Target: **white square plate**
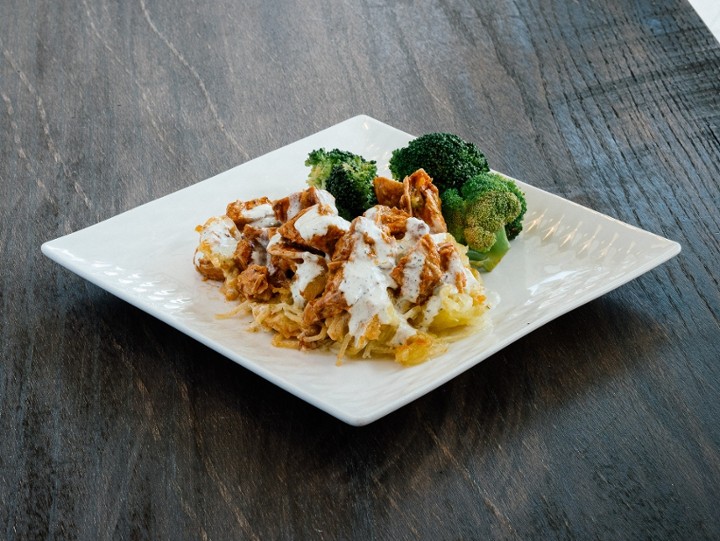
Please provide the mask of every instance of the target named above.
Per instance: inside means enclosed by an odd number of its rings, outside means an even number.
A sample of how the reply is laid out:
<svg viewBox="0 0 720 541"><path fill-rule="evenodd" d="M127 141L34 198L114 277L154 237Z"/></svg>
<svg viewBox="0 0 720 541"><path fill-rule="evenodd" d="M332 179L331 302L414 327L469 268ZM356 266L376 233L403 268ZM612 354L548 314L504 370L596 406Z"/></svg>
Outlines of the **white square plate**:
<svg viewBox="0 0 720 541"><path fill-rule="evenodd" d="M246 332L246 320L215 318L230 308L214 283L203 281L191 262L199 238L194 228L211 216L223 214L228 201L263 196L278 198L305 188L308 168L303 165L309 151L320 147L345 149L377 161L380 174L390 175L386 168L392 150L406 145L414 137L366 116L358 116L199 183L82 230L43 244L42 253L84 278L163 321L326 412L357 427L372 422L445 383L516 340L553 319L633 279L677 254L681 247L677 243L623 223L518 181L526 194L528 209L523 233L513 242L511 250L495 272L483 275L491 305L488 326L479 333L452 344L446 353L416 367L403 367L391 361L346 361L340 367L330 352L304 352L273 348L270 334Z"/></svg>

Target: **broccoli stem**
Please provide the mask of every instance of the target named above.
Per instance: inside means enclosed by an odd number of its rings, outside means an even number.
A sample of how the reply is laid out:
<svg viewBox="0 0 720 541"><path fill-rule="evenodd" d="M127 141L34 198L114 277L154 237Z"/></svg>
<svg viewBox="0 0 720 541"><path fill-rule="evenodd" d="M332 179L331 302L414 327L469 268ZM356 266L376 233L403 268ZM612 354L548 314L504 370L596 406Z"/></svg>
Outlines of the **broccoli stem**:
<svg viewBox="0 0 720 541"><path fill-rule="evenodd" d="M468 248L467 255L472 265L481 268L487 272L492 271L506 254L510 248L510 243L507 236L504 225L495 232L495 242L487 252L480 252L471 248Z"/></svg>

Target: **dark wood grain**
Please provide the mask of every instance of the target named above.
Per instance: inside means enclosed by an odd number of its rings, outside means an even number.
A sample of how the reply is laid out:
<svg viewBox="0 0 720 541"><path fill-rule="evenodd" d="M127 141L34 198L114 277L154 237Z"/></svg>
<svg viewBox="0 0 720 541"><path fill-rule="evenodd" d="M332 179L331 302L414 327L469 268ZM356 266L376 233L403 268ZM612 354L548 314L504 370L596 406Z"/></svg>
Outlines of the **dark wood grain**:
<svg viewBox="0 0 720 541"><path fill-rule="evenodd" d="M720 211L720 47L687 2L676 0L566 2L562 0L325 3L312 1L249 2L0 0L0 539L720 539L720 324ZM42 257L40 244L187 186L361 112L409 132L452 131L478 143L495 169L681 243L684 251L669 263L541 328L441 388L365 428L348 427Z"/></svg>

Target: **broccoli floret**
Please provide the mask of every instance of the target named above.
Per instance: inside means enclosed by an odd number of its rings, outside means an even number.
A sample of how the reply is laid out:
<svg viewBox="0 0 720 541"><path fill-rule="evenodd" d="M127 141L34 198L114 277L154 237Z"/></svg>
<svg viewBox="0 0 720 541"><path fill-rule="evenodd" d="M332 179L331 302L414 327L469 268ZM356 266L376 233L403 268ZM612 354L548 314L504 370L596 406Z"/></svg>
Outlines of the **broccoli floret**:
<svg viewBox="0 0 720 541"><path fill-rule="evenodd" d="M448 133L430 133L412 140L406 147L394 150L389 163L389 168L394 178L401 181L407 176L421 168L427 172L441 193L450 188L460 189L467 180L478 174L490 170L485 156L473 143L465 141L456 135Z"/></svg>
<svg viewBox="0 0 720 541"><path fill-rule="evenodd" d="M321 189L325 189L326 182L334 165L342 163L350 163L354 162L361 163L364 159L350 152L337 149L329 150L321 148L310 152L305 162L305 166L312 167L307 180L308 185Z"/></svg>
<svg viewBox="0 0 720 541"><path fill-rule="evenodd" d="M343 150L335 149L328 151L321 148L310 152L304 165L311 167L307 181L309 185L326 190L334 196L339 215L350 220L360 215L366 210L377 203L372 181L377 175L376 161L366 160L361 156Z"/></svg>
<svg viewBox="0 0 720 541"><path fill-rule="evenodd" d="M489 272L497 265L510 248L510 233L522 228L522 217L526 208L524 195L511 180L495 173L482 173L467 180L459 190L452 188L445 191L442 195L442 211L450 233L461 243L467 245L469 249L467 254L472 264Z"/></svg>
<svg viewBox="0 0 720 541"><path fill-rule="evenodd" d="M359 169L351 164L344 163L334 165L326 182L326 188L335 198L335 203L339 215L350 221L361 215L368 209L375 205L377 201L373 185L373 180L376 175L376 168L363 166Z"/></svg>
<svg viewBox="0 0 720 541"><path fill-rule="evenodd" d="M511 221L505 225L506 236L508 240L514 240L523 229L523 221L527 208L525 195L513 180L500 174L493 172L489 172L477 175L464 184L462 188L462 193L466 200L473 199L479 194L494 191L508 191L514 194L520 203L521 208L519 214Z"/></svg>
<svg viewBox="0 0 720 541"><path fill-rule="evenodd" d="M527 205L525 195L513 180L498 175L494 175L504 182L509 190L516 195L521 205L521 212L516 218L505 226L505 228L508 240L514 240L522 230L524 217L527 210Z"/></svg>

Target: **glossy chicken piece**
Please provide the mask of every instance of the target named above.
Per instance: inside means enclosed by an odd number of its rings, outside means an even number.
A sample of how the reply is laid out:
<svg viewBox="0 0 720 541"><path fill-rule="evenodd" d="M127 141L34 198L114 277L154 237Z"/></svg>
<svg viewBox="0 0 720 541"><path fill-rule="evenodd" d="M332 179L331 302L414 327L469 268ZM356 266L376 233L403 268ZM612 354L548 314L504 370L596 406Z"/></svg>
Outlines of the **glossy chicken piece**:
<svg viewBox="0 0 720 541"><path fill-rule="evenodd" d="M246 201L237 200L228 204L226 210L226 214L236 225L241 231L245 225L250 224L258 228L269 227L278 225L272 203L267 197L263 197Z"/></svg>
<svg viewBox="0 0 720 541"><path fill-rule="evenodd" d="M301 211L277 230L285 238L299 246L331 254L334 250L336 242L342 237L349 227L349 222L338 215L334 206L318 203Z"/></svg>
<svg viewBox="0 0 720 541"><path fill-rule="evenodd" d="M225 216L209 218L203 226L198 226L197 230L200 234L200 241L195 253L194 260L195 267L205 278L220 281L224 280L226 276L235 267L234 254L241 236L234 223Z"/></svg>
<svg viewBox="0 0 720 541"><path fill-rule="evenodd" d="M422 304L430 297L438 284L443 274L440 255L437 246L429 235L424 235L418 241L398 262L390 275L400 286L400 294L402 298L416 304Z"/></svg>
<svg viewBox="0 0 720 541"><path fill-rule="evenodd" d="M303 313L303 323L308 326L312 325L323 320L337 315L349 309L349 306L341 290L341 286L343 279L343 270L341 266L334 271L330 273L324 291L321 296L309 302L306 306Z"/></svg>
<svg viewBox="0 0 720 541"><path fill-rule="evenodd" d="M397 207L393 207L378 205L366 211L365 216L371 219L390 235L396 238L401 238L405 233L407 229L407 221L411 216L405 211Z"/></svg>
<svg viewBox="0 0 720 541"><path fill-rule="evenodd" d="M290 220L303 210L319 203L328 204L334 204L334 197L328 192L320 190L314 187L311 187L303 191L293 193L286 197L277 200L272 203L272 207L275 214L276 218L280 223L284 223Z"/></svg>
<svg viewBox="0 0 720 541"><path fill-rule="evenodd" d="M443 242L437 246L440 259L440 265L443 272L453 277L453 283L457 288L461 292L465 291L468 281L466 273L461 270L462 264L456 246L451 242Z"/></svg>
<svg viewBox="0 0 720 541"><path fill-rule="evenodd" d="M403 183L389 178L378 176L373 181L376 197L379 205L395 208L400 208L400 200L404 193L404 188Z"/></svg>
<svg viewBox="0 0 720 541"><path fill-rule="evenodd" d="M268 301L272 295L272 289L269 283L268 268L264 266L252 264L238 276L236 286L241 295L249 300L260 301Z"/></svg>
<svg viewBox="0 0 720 541"><path fill-rule="evenodd" d="M428 224L432 233L439 233L448 231L441 210L441 202L438 190L427 173L423 169L419 169L404 179L402 183L385 177L377 177L374 181L374 187L379 204L397 208L403 210L412 216L423 220Z"/></svg>

